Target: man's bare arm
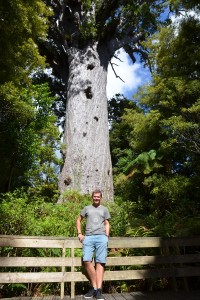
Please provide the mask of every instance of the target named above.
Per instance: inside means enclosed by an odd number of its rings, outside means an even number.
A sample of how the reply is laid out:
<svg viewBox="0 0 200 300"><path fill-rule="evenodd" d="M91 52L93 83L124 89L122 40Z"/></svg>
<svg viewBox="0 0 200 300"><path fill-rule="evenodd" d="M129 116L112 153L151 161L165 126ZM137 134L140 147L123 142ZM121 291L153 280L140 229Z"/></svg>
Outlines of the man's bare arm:
<svg viewBox="0 0 200 300"><path fill-rule="evenodd" d="M110 225L109 220L105 220L104 222L105 226L106 234L109 238L110 230Z"/></svg>
<svg viewBox="0 0 200 300"><path fill-rule="evenodd" d="M76 225L78 237L80 242L82 242L84 238L84 235L82 234L81 227L81 223L83 219L83 216L80 215L77 219L76 221Z"/></svg>

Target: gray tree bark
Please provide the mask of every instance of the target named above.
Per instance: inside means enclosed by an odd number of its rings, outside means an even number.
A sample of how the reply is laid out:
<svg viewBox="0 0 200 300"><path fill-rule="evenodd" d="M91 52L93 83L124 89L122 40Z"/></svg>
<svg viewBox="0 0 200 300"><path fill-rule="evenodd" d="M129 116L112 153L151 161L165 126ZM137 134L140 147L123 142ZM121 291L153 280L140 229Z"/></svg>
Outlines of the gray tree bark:
<svg viewBox="0 0 200 300"><path fill-rule="evenodd" d="M69 189L79 191L83 194L87 194L98 188L102 191L104 200L109 201L113 201L113 187L112 168L109 144L108 113L107 110L107 99L106 92L108 59L103 51L97 48L97 43L87 47L83 50L71 47L68 51L69 74L67 88L67 98L66 115L63 144L64 144L63 154L64 158L64 164L59 179L59 189L62 195L64 191ZM61 195L59 202L64 201Z"/></svg>

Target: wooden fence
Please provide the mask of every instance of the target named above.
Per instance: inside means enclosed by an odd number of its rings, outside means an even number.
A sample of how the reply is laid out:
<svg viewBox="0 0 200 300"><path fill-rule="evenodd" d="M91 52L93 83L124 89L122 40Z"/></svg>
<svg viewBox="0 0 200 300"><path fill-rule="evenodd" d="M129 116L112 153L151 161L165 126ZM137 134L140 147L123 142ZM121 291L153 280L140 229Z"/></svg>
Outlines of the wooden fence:
<svg viewBox="0 0 200 300"><path fill-rule="evenodd" d="M107 259L106 270L104 276L104 281L124 280L128 280L152 278L172 278L175 290L177 289L176 282L176 277L183 277L185 288L188 289L186 277L195 276L200 276L200 235L199 237L189 238L131 237L114 237L109 239L109 254ZM61 283L61 299L64 299L64 286L65 282L71 282L71 298L75 298L75 282L88 281L82 271L81 249L82 245L77 238L38 237L28 236L12 236L0 235L0 241L1 253L7 253L5 257L0 257L0 283L4 284L9 283ZM8 255L8 248L2 247L11 247L10 253L13 253L13 248L21 248L28 249L32 248L43 249L60 249L60 256L45 257L33 256L35 257L26 256L20 257L20 255L12 257ZM13 272L12 269L17 267L26 268L34 268L25 271ZM44 271L43 267L58 267L53 271Z"/></svg>

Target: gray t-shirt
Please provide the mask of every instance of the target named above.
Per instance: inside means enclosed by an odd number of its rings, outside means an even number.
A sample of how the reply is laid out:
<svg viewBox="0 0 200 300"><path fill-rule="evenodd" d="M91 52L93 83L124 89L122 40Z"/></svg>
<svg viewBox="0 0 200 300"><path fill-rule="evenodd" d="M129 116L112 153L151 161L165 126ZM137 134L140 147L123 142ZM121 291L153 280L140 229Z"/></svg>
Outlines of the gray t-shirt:
<svg viewBox="0 0 200 300"><path fill-rule="evenodd" d="M96 207L92 205L87 205L89 206L84 207L81 212L81 216L85 217L86 219L86 230L85 235L90 235L105 234L105 228L104 221L110 219L110 214L107 208L101 205L100 205L97 207Z"/></svg>

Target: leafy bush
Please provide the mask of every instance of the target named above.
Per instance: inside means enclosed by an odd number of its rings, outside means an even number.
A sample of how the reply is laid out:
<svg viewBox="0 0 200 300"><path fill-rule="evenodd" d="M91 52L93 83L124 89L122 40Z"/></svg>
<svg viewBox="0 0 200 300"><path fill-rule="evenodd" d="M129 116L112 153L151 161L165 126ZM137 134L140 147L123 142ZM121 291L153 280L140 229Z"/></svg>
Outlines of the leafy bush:
<svg viewBox="0 0 200 300"><path fill-rule="evenodd" d="M69 192L65 197L69 200L62 204L58 204L46 202L42 199L34 198L30 199L30 195L22 190L16 190L15 192L4 194L2 197L0 212L0 234L43 236L62 236L69 237L76 236L76 229L75 222L83 206L88 204L91 201L88 196L82 196L74 192Z"/></svg>

